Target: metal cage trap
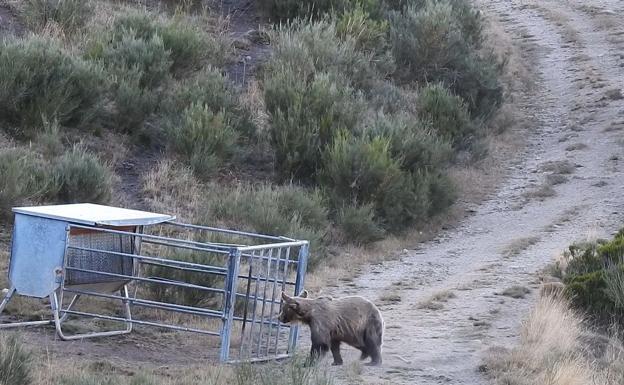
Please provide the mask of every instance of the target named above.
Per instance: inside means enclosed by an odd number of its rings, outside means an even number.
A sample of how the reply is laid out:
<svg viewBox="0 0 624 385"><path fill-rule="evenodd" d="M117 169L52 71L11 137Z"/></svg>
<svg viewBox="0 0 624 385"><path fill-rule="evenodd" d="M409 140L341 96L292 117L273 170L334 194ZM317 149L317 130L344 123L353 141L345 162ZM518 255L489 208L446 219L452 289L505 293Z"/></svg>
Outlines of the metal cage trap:
<svg viewBox="0 0 624 385"><path fill-rule="evenodd" d="M206 334L220 338L219 357L220 361L265 360L291 356L296 348L298 327L281 324L278 319L281 304L280 291L297 294L303 289L308 253L308 241L175 222L174 216L91 204L63 205L13 208L15 216L9 268L10 287L0 305L1 314L15 295L50 300L51 319L28 321L3 318L0 328L46 325L53 324L59 337L63 340L110 336L130 333L134 325L147 326ZM99 319L117 325L114 330L101 330L71 335L62 326L70 319ZM83 310L76 309L83 298L89 298L89 302L101 301L103 305ZM175 313L175 317L163 317L163 313ZM112 303L119 307L111 310Z"/></svg>

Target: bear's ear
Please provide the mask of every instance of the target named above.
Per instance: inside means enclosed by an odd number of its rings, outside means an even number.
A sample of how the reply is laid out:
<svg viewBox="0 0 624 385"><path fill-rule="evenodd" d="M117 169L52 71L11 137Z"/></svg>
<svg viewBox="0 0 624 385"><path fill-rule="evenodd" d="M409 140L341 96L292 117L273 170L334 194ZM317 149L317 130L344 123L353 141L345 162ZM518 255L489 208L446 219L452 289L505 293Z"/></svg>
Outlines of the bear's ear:
<svg viewBox="0 0 624 385"><path fill-rule="evenodd" d="M284 301L288 303L293 302L293 301L292 297L288 296L285 292L282 292L281 296Z"/></svg>
<svg viewBox="0 0 624 385"><path fill-rule="evenodd" d="M308 298L308 292L307 290L303 290L299 296L299 297L304 298Z"/></svg>

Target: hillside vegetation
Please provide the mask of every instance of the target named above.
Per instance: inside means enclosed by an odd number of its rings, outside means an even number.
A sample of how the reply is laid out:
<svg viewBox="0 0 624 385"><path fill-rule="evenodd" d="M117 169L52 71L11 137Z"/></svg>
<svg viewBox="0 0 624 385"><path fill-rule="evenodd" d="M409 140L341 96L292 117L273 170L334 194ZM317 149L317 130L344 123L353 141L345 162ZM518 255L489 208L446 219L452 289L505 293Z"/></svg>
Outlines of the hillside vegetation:
<svg viewBox="0 0 624 385"><path fill-rule="evenodd" d="M462 154L481 156L488 123L502 101L503 91L499 78L503 63L485 46L482 16L466 0L416 1L320 1L262 0L260 4L267 21L277 23L257 33L270 43L271 54L244 89L234 85L226 74L238 54L227 32L227 19L209 10L212 4L184 1L150 2L150 7L137 7L133 2L30 0L7 2L28 30L21 36L5 36L0 46L0 209L5 224L10 221L10 206L25 204L80 202L110 203L177 213L182 219L312 240L314 260L318 264L329 246L344 243L366 244L426 223L431 217L445 211L458 196L447 170ZM137 188L128 187L127 161L134 163L141 180Z"/></svg>

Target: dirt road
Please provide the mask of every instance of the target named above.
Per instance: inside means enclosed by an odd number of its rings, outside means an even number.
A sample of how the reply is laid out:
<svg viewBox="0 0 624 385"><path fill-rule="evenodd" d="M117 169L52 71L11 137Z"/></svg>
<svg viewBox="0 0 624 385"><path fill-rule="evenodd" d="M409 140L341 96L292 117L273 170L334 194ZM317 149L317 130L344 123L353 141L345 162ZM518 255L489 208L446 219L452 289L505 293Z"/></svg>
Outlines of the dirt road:
<svg viewBox="0 0 624 385"><path fill-rule="evenodd" d="M479 0L487 17L497 21L525 50L524 54L535 59L534 75L538 77L537 88L517 101L531 121L526 148L519 150L517 162L510 162L507 179L494 195L477 208L475 213L456 227L443 233L436 239L408 252L401 260L373 266L353 282L334 291L334 295L357 293L376 300L386 320L383 368L364 368L361 372L341 368L334 373L344 383L438 384L487 384L487 379L477 370L488 347L514 344L521 323L537 295L537 272L567 245L585 234L610 235L624 224L624 101L618 91L624 88L624 18L624 2L616 0L568 1L511 1ZM515 284L532 290L525 298L514 299L499 294ZM356 352L349 349L346 362L358 360ZM429 301L437 292L441 298L451 293L447 301Z"/></svg>

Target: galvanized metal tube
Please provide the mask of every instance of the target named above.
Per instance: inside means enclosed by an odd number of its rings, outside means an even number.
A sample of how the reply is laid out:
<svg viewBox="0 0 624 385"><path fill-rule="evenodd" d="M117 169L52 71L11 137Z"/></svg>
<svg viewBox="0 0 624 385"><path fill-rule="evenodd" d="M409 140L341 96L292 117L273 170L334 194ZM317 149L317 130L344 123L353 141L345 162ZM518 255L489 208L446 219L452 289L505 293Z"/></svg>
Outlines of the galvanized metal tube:
<svg viewBox="0 0 624 385"><path fill-rule="evenodd" d="M125 318L109 316L85 312L62 310L59 312L75 315L95 318L123 322L129 322L135 324L159 327L163 328L183 331L192 332L216 336L220 336L220 333L200 329L171 325L167 324L163 324L155 322L138 320L133 319L129 320Z"/></svg>
<svg viewBox="0 0 624 385"><path fill-rule="evenodd" d="M224 301L223 320L223 325L221 335L221 344L220 359L222 363L229 359L229 354L231 334L233 325L234 309L236 296L238 275L239 275L240 259L241 255L240 250L232 249L228 261L228 276L226 280L226 285L225 289L226 293Z"/></svg>
<svg viewBox="0 0 624 385"><path fill-rule="evenodd" d="M202 308L183 305L155 301L137 298L118 296L111 294L72 289L65 289L66 292L97 297L101 298L114 299L126 301L134 305L157 308L170 311L177 312L178 310L186 312L188 314L203 315L213 317L221 317L223 312Z"/></svg>
<svg viewBox="0 0 624 385"><path fill-rule="evenodd" d="M188 245L182 244L148 239L143 241L143 243L165 246L175 248L191 250L197 250L211 252L225 256L228 254L226 248L219 248L199 247L195 245Z"/></svg>
<svg viewBox="0 0 624 385"><path fill-rule="evenodd" d="M213 271L211 266L210 269L202 269L182 267L175 267L167 264L149 261L141 261L140 263L144 265L155 266L175 269L177 270L207 274L223 276L227 276L226 268L221 271L221 268L215 267Z"/></svg>
<svg viewBox="0 0 624 385"><path fill-rule="evenodd" d="M258 354L260 354L261 348L262 336L262 332L264 324L265 312L264 314L265 309L267 292L267 282L264 282L263 289L263 298L262 302L261 315L259 329L257 349ZM267 272L266 276L270 278L270 273L272 257L274 249L272 247L269 251L269 258L267 264Z"/></svg>
<svg viewBox="0 0 624 385"><path fill-rule="evenodd" d="M264 301L268 303L270 303L274 302L266 298L260 296L260 297L253 295L255 296L250 296L250 299L253 299L259 301ZM246 295L242 293L237 293L237 297L246 297ZM275 301L274 303L280 303L279 301ZM258 280L261 282L265 282L266 281Z"/></svg>
<svg viewBox="0 0 624 385"><path fill-rule="evenodd" d="M272 244L264 245L260 245L248 246L240 248L240 250L244 252L249 251L264 249L271 249L278 248L302 246L308 244L308 242L306 241L295 241L293 242L288 242Z"/></svg>
<svg viewBox="0 0 624 385"><path fill-rule="evenodd" d="M247 282L245 295L245 300L243 316L241 330L241 341L239 349L239 358L242 356L244 343L244 338L247 321L248 315L249 298L250 294L251 286L251 281L253 274L253 264L249 264L249 268L247 278ZM241 278L240 274L238 278Z"/></svg>
<svg viewBox="0 0 624 385"><path fill-rule="evenodd" d="M283 277L281 285L281 292L285 292L286 288L288 269L289 264L288 263L284 263ZM276 354L280 353L278 352L279 338L281 330L281 326L279 325L279 321L278 319L278 323L275 343L276 349ZM285 260L288 261L290 258L290 248L289 246L286 250ZM280 306L281 304L281 295L280 297Z"/></svg>
<svg viewBox="0 0 624 385"><path fill-rule="evenodd" d="M266 345L266 354L268 355L269 353L271 336L274 306L275 302L275 297L276 285L279 273L279 264L281 259L282 249L280 248L277 253L275 264L274 275L275 279L272 280L272 291L270 304L269 311L269 322L267 338ZM268 280L265 284L269 284Z"/></svg>
<svg viewBox="0 0 624 385"><path fill-rule="evenodd" d="M144 243L146 239L151 240L158 240L163 241L168 243L166 245L174 247L179 244L185 244L198 247L198 250L209 251L217 253L227 253L227 251L220 248L216 249L210 250L211 245L207 243L166 237L147 234L141 234L130 232L105 228L96 228L88 226L84 226L75 224L71 224L69 228L76 228L85 229L93 231L115 234L119 234L131 236L135 236L141 238ZM200 250L199 247L204 247Z"/></svg>
<svg viewBox="0 0 624 385"><path fill-rule="evenodd" d="M256 318L257 300L258 296L259 284L259 276L257 276L255 281L254 300L253 308L252 313L252 318L249 337L248 352L247 357L251 357L254 341L254 336L253 331L255 326ZM250 258L250 265L256 262L254 258ZM260 250L260 254L263 256L265 251L266 250Z"/></svg>
<svg viewBox="0 0 624 385"><path fill-rule="evenodd" d="M305 280L306 271L308 254L308 243L306 242L299 250L298 257L299 263L297 267L297 272L295 288L295 295L299 295L304 286ZM298 331L299 325L290 327L288 354L294 354L295 349L298 337Z"/></svg>
<svg viewBox="0 0 624 385"><path fill-rule="evenodd" d="M168 224L183 227L196 229L209 231L229 234L236 235L246 236L256 238L275 240L284 240L295 241L292 239L284 237L267 235L248 232L217 228L213 227L182 223L173 221L169 221L167 222L163 222L163 224Z"/></svg>
<svg viewBox="0 0 624 385"><path fill-rule="evenodd" d="M225 291L221 289L212 288L191 284L183 283L178 281L174 281L162 279L149 278L130 276L119 274L86 269L71 267L66 267L66 270L75 271L100 275L119 278L126 280L131 280L147 282L167 285L195 289L223 294Z"/></svg>
<svg viewBox="0 0 624 385"><path fill-rule="evenodd" d="M159 262L165 264L169 267L175 269L180 269L178 266L197 268L208 273L215 271L216 272L226 272L226 268L221 268L195 263L155 257L145 256L114 251L97 249L75 246L68 246L68 248L76 250L120 256L122 257L131 258L142 261L150 261Z"/></svg>
<svg viewBox="0 0 624 385"><path fill-rule="evenodd" d="M148 240L143 240L143 243L147 243L177 248L207 252L213 252L219 254L224 255L227 253L223 250L219 250L217 251L213 249L199 247L186 245L174 244L163 242ZM251 257L253 254L245 253L241 253L241 257ZM269 249L272 245L268 244L266 245L261 245L265 249ZM290 261L289 263L293 264L297 264L299 261Z"/></svg>

